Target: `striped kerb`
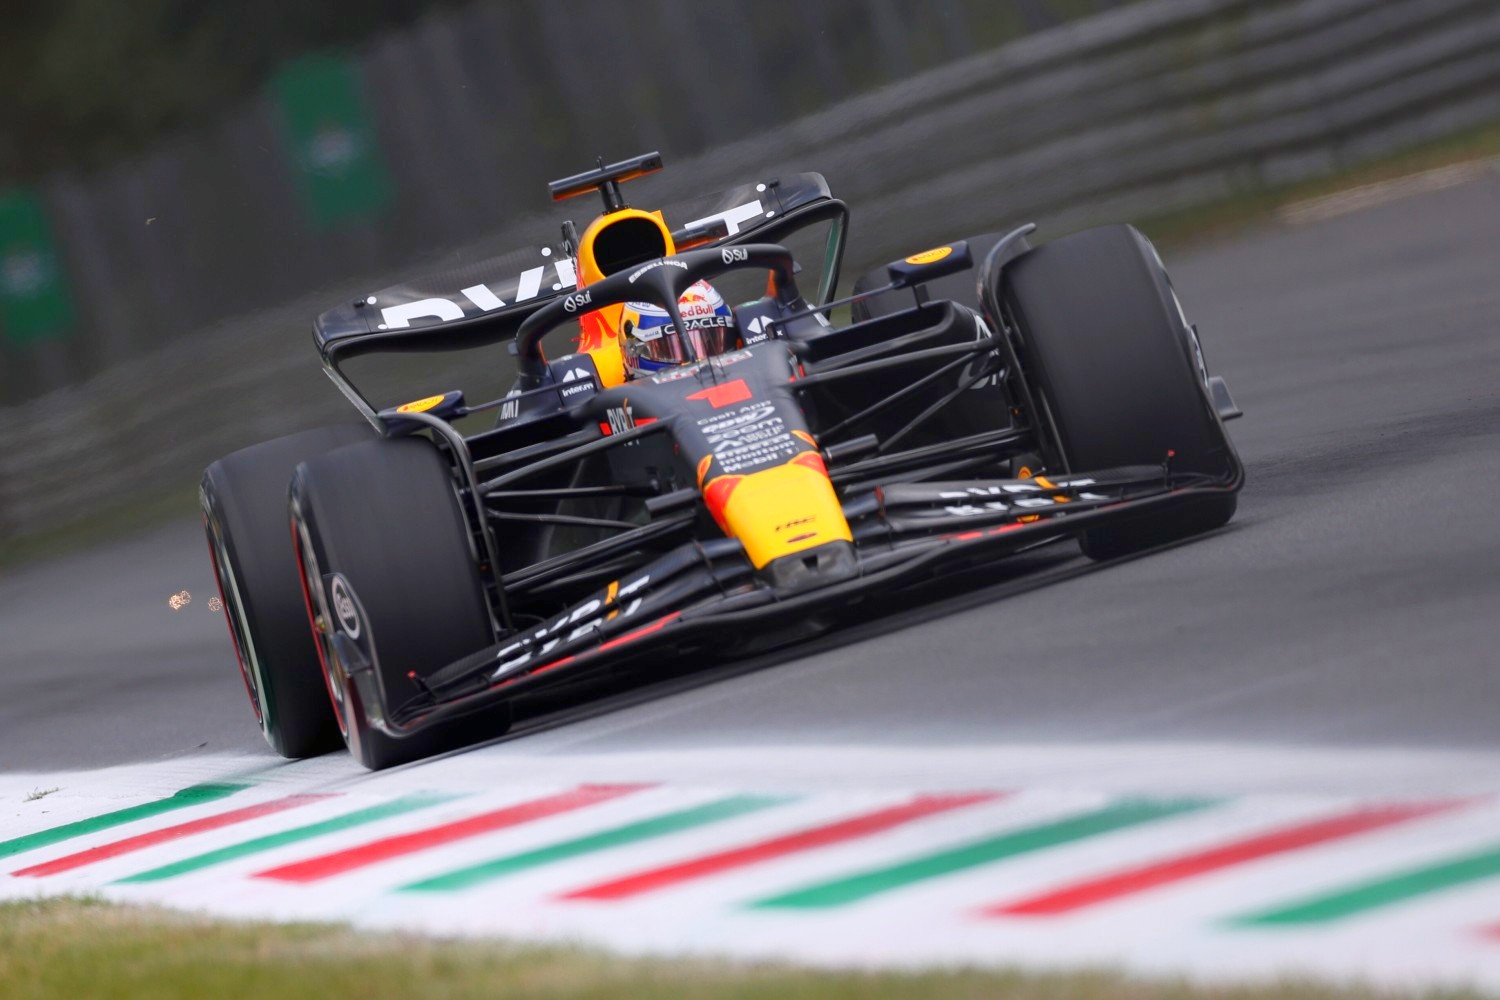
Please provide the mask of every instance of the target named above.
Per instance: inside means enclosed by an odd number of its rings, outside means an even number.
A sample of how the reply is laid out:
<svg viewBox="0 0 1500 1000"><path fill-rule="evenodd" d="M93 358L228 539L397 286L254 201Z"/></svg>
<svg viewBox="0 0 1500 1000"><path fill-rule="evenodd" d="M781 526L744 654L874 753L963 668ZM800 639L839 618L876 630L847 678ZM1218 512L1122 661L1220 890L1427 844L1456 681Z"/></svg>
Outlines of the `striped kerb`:
<svg viewBox="0 0 1500 1000"><path fill-rule="evenodd" d="M570 791L502 808L411 833L384 838L352 848L269 869L255 874L255 878L296 883L315 882L382 862L464 839L534 821L606 801L650 787L646 785L584 785Z"/></svg>
<svg viewBox="0 0 1500 1000"><path fill-rule="evenodd" d="M986 908L983 913L990 916L1038 916L1061 915L1259 859L1306 848L1385 827L1455 807L1457 802L1439 802L1367 808L1284 828L1234 842L1075 883L1013 903Z"/></svg>
<svg viewBox="0 0 1500 1000"><path fill-rule="evenodd" d="M561 898L580 900L618 900L665 889L679 884L793 854L871 835L931 815L999 798L998 793L975 793L956 795L923 795L903 804L826 825L612 880L564 894Z"/></svg>
<svg viewBox="0 0 1500 1000"><path fill-rule="evenodd" d="M1199 810L1215 804L1214 800L1124 801L1093 812L1022 829L923 856L890 866L878 868L759 900L749 905L758 908L831 908L855 903L873 896L982 865L1067 844L1131 827Z"/></svg>
<svg viewBox="0 0 1500 1000"><path fill-rule="evenodd" d="M243 784L215 783L197 785L185 788L168 797L110 812L91 818L57 826L45 830L0 842L0 858L36 849L138 820L152 817L174 810L218 800L250 787Z"/></svg>
<svg viewBox="0 0 1500 1000"><path fill-rule="evenodd" d="M427 793L418 793L314 823L242 842L158 867L118 880L122 883L137 883L164 880L316 837L359 827L363 825L454 800L458 796Z"/></svg>
<svg viewBox="0 0 1500 1000"><path fill-rule="evenodd" d="M791 797L735 796L646 819L582 837L466 867L406 885L402 890L426 892L462 890L540 866L703 826L792 801Z"/></svg>
<svg viewBox="0 0 1500 1000"><path fill-rule="evenodd" d="M1448 889L1500 876L1500 844L1483 851L1462 856L1440 863L1348 886L1336 891L1311 897L1296 903L1235 918L1229 922L1243 926L1298 925L1332 922Z"/></svg>
<svg viewBox="0 0 1500 1000"><path fill-rule="evenodd" d="M17 876L43 877L53 875L186 837L227 827L333 797L326 794L299 794L260 803L112 842L13 872Z"/></svg>

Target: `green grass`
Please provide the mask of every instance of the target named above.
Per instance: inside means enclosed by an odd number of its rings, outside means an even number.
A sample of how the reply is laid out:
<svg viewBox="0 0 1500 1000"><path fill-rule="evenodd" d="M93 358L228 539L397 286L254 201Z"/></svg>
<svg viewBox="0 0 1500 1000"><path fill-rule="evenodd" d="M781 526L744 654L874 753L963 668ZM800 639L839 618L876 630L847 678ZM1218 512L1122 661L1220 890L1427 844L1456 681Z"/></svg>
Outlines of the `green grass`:
<svg viewBox="0 0 1500 1000"><path fill-rule="evenodd" d="M579 948L521 946L493 941L442 941L414 936L370 933L327 924L270 925L206 920L155 909L118 907L87 899L0 904L0 997L185 998L308 1000L331 997L408 998L416 996L538 998L664 998L736 997L787 1000L918 997L928 1000L1003 998L1010 1000L1367 1000L1405 998L1467 1000L1480 995L1469 991L1389 992L1288 980L1261 986L1195 986L1182 981L1134 979L1105 972L1042 974L968 969L891 973L805 970L778 964L623 958Z"/></svg>
<svg viewBox="0 0 1500 1000"><path fill-rule="evenodd" d="M167 489L151 487L101 511L17 537L0 537L0 573L26 564L105 544L160 527L164 524L199 516L195 483Z"/></svg>
<svg viewBox="0 0 1500 1000"><path fill-rule="evenodd" d="M1295 184L1268 188L1214 203L1136 221L1137 226L1162 247L1179 246L1213 238L1224 238L1267 219L1282 207L1375 183L1391 180L1433 169L1500 155L1500 122L1409 148L1392 156L1362 163L1326 177Z"/></svg>

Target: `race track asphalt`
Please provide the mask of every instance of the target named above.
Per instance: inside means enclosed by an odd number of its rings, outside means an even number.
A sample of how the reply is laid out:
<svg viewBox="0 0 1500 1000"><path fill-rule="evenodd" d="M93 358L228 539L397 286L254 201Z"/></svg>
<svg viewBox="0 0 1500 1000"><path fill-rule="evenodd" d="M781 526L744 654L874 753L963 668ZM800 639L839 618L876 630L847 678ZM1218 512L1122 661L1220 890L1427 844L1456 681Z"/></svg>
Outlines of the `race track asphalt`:
<svg viewBox="0 0 1500 1000"><path fill-rule="evenodd" d="M1211 369L1226 376L1247 416L1230 427L1249 471L1238 519L1216 536L1098 569L1064 545L1038 551L970 593L940 598L795 653L762 658L609 698L590 709L533 724L552 732L501 744L530 752L553 746L594 754L765 746L902 748L1011 743L1100 746L1215 741L1258 746L1500 751L1500 229L1500 177L1494 176L1307 226L1274 226L1177 254L1167 260L1190 318L1199 324ZM200 528L188 524L0 576L0 770L48 771L238 749L268 755L250 718L221 618L205 607L214 590ZM173 613L166 598L187 588L192 604Z"/></svg>

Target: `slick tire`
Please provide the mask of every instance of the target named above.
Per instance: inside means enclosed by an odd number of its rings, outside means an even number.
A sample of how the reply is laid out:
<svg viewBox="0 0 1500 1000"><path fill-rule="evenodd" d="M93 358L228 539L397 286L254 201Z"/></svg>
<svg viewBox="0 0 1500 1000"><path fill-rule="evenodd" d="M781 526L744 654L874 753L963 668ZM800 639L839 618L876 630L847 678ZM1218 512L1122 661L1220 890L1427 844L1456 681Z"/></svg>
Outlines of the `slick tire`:
<svg viewBox="0 0 1500 1000"><path fill-rule="evenodd" d="M1086 230L1033 249L1004 268L1002 297L1019 338L1022 362L1054 437L1055 456L1068 471L1082 472L1120 466L1161 464L1172 451L1171 469L1209 474L1229 483L1240 466L1207 392L1200 353L1159 258L1145 237L1128 225ZM1228 490L1222 495L1196 497L1131 520L1084 531L1079 539L1084 554L1099 560L1126 555L1217 528L1228 522L1236 510L1236 495Z"/></svg>
<svg viewBox="0 0 1500 1000"><path fill-rule="evenodd" d="M373 429L363 424L314 429L246 448L211 464L204 473L200 488L200 499L211 557L233 645L253 711L268 744L279 754L299 759L335 749L340 745L338 730L324 690L315 647L308 630L287 513L288 486L294 469L304 459L374 436Z"/></svg>
<svg viewBox="0 0 1500 1000"><path fill-rule="evenodd" d="M503 734L509 726L508 708L488 710L409 737L394 738L369 725L357 688L350 684L331 648L332 629L336 627L326 580L335 572L345 577L362 607L391 710L420 692L408 672L420 677L487 646L493 639L484 591L471 546L469 526L458 501L448 463L426 438L368 440L324 455L299 465L292 479L292 513L300 570L309 595L305 621L312 621L324 678L344 740L357 760L374 771Z"/></svg>

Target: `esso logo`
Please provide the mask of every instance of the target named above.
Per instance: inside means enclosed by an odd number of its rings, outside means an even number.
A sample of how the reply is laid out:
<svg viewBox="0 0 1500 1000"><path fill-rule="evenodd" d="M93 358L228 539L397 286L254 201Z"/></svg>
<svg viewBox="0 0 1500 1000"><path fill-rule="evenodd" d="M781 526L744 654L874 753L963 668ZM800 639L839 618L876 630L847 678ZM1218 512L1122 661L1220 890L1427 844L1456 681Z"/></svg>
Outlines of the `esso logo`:
<svg viewBox="0 0 1500 1000"><path fill-rule="evenodd" d="M563 301L563 306L566 311L570 313L576 313L580 307L590 304L592 300L591 291L584 291L567 296Z"/></svg>
<svg viewBox="0 0 1500 1000"><path fill-rule="evenodd" d="M721 259L724 264L729 264L748 261L749 257L748 251L744 248L732 247L726 247L721 250Z"/></svg>

